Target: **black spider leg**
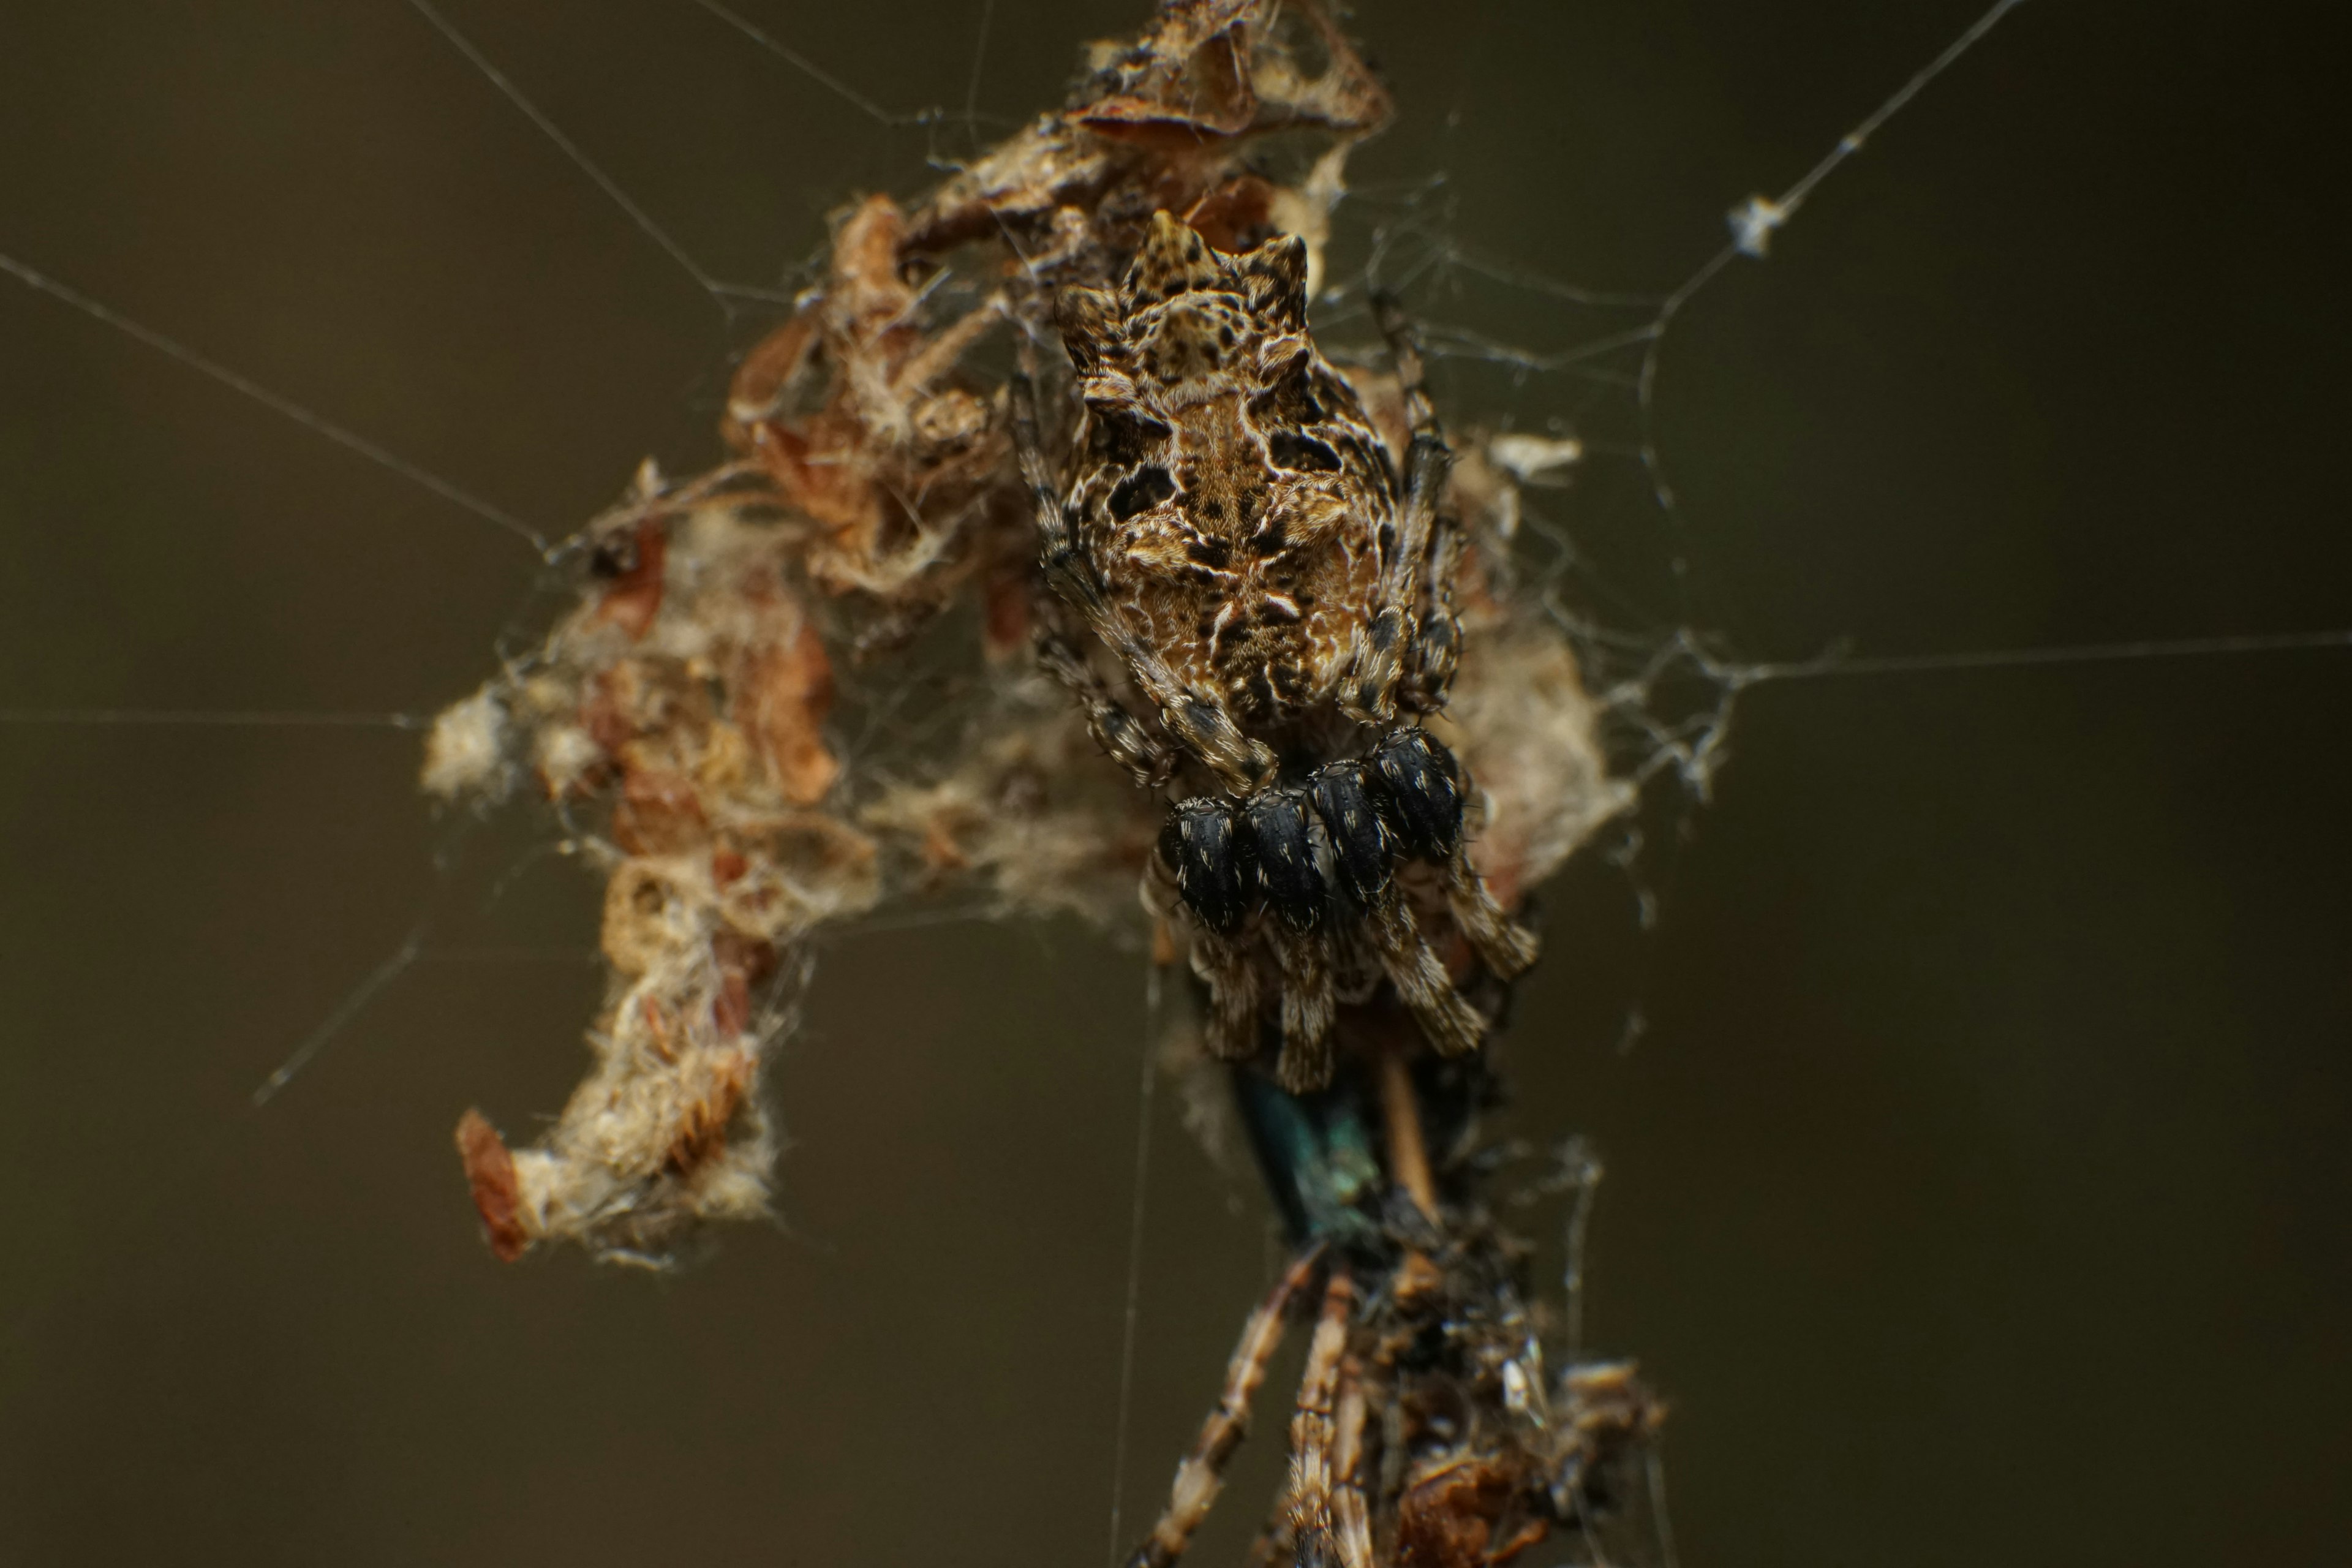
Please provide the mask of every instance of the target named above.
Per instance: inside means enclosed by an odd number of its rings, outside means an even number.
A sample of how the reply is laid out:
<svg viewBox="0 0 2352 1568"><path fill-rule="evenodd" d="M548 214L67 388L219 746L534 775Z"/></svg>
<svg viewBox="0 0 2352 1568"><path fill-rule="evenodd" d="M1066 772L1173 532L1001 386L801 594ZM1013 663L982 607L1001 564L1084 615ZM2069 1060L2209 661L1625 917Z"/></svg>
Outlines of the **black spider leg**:
<svg viewBox="0 0 2352 1568"><path fill-rule="evenodd" d="M1304 1093L1328 1085L1333 1071L1331 1040L1338 1005L1329 948L1330 895L1318 857L1306 791L1270 785L1238 802L1203 796L1182 800L1172 809L1153 859L1154 883L1147 883L1147 900L1158 914L1171 915L1179 900L1192 916L1194 969L1210 986L1208 1041L1213 1055L1240 1060L1255 1056L1262 1041L1258 1011L1263 981L1250 951L1259 946L1271 954L1276 968L1280 1048L1276 1076L1286 1090Z"/></svg>
<svg viewBox="0 0 2352 1568"><path fill-rule="evenodd" d="M1343 707L1360 721L1388 721L1401 704L1424 713L1441 707L1458 659L1460 634L1453 606L1452 582L1463 547L1458 530L1440 509L1452 457L1426 388L1423 363L1412 326L1398 300L1383 291L1371 300L1376 319L1389 341L1412 431L1393 549L1383 558L1378 612L1364 639ZM1488 968L1506 980L1523 973L1535 960L1534 939L1505 915L1468 861L1463 826L1465 791L1459 767L1443 744L1416 727L1395 731L1377 747L1365 784L1393 818L1395 847L1444 867L1446 901L1459 929ZM1468 1050L1482 1028L1414 928L1409 907L1391 884L1365 899L1370 933L1386 971L1440 1051ZM1405 616L1425 602L1410 637Z"/></svg>
<svg viewBox="0 0 2352 1568"><path fill-rule="evenodd" d="M1351 901L1363 911L1364 927L1381 966L1406 1007L1440 1055L1461 1056L1475 1049L1485 1028L1482 1017L1459 995L1444 966L1423 940L1394 875L1394 861L1402 846L1384 809L1384 786L1365 761L1352 760L1325 764L1311 775L1308 791L1329 839L1336 879Z"/></svg>
<svg viewBox="0 0 2352 1568"><path fill-rule="evenodd" d="M1538 952L1533 935L1508 920L1468 860L1465 795L1461 769L1450 752L1425 731L1409 726L1391 733L1372 752L1370 763L1385 792L1399 840L1406 853L1445 868L1444 892L1455 922L1486 967L1502 980L1513 979L1531 966Z"/></svg>
<svg viewBox="0 0 2352 1568"><path fill-rule="evenodd" d="M1255 868L1229 804L1211 797L1193 797L1173 806L1148 866L1142 892L1148 909L1160 919L1174 924L1180 904L1192 913L1192 967L1210 991L1205 1030L1209 1051L1223 1060L1242 1060L1255 1056L1260 1044L1258 973L1240 939L1256 892Z"/></svg>
<svg viewBox="0 0 2352 1568"><path fill-rule="evenodd" d="M1299 789L1269 788L1244 802L1240 811L1262 892L1272 915L1263 925L1280 971L1281 1047L1276 1076L1285 1089L1297 1094L1328 1085L1333 1071L1331 1036L1338 1006L1328 950L1329 889L1318 856L1307 795Z"/></svg>
<svg viewBox="0 0 2352 1568"><path fill-rule="evenodd" d="M1008 385L1015 443L1024 479L1030 489L1039 536L1041 564L1049 585L1082 617L1089 630L1124 663L1145 699L1157 707L1167 732L1211 770L1232 794L1244 795L1272 778L1276 762L1269 747L1244 737L1219 702L1187 690L1158 652L1119 617L1076 544L1071 517L1056 492L1039 439L1034 386L1028 374L1015 374Z"/></svg>
<svg viewBox="0 0 2352 1568"><path fill-rule="evenodd" d="M1404 704L1424 713L1440 710L1458 662L1461 638L1452 586L1465 545L1458 526L1440 507L1451 459L1427 387L1417 336L1398 299L1382 290L1371 301L1377 321L1388 340L1412 429L1398 553L1387 565L1384 585L1396 607L1426 599L1411 641L1411 664L1403 672ZM1447 826L1421 834L1409 848L1445 867L1445 894L1455 921L1486 966L1503 980L1514 978L1533 964L1538 949L1532 935L1508 920L1469 862L1462 823L1465 783L1456 762L1442 744L1416 730L1395 733L1381 747L1379 771L1402 809L1417 795L1427 795L1425 816L1443 816Z"/></svg>

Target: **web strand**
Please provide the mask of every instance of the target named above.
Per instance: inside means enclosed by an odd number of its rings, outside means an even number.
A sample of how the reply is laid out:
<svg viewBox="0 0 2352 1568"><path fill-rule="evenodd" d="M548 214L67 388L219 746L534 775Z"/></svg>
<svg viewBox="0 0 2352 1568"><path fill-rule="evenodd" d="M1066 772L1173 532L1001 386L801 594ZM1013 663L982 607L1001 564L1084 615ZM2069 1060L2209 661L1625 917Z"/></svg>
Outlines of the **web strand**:
<svg viewBox="0 0 2352 1568"><path fill-rule="evenodd" d="M1834 653L1814 660L1755 665L1738 672L1739 685L1839 677L1861 677L2021 668L2025 669L2198 657L2221 657L2352 648L2352 628L2304 632L2126 641L2114 643L1937 654L1856 657Z"/></svg>
<svg viewBox="0 0 2352 1568"><path fill-rule="evenodd" d="M176 341L55 279L5 253L0 253L0 269L34 289L116 330L345 449L358 455L528 543L545 561L551 550L548 542L527 523L344 426L324 417Z"/></svg>
<svg viewBox="0 0 2352 1568"><path fill-rule="evenodd" d="M399 731L417 731L430 727L429 717L404 713L369 713L243 710L41 709L0 709L0 725L76 727L385 729Z"/></svg>
<svg viewBox="0 0 2352 1568"><path fill-rule="evenodd" d="M694 0L697 5L793 68L879 123L889 126L928 123L930 116L894 114L875 101L716 0Z"/></svg>
<svg viewBox="0 0 2352 1568"><path fill-rule="evenodd" d="M1147 972L1146 1016L1138 1097L1137 1152L1134 1170L1129 1252L1122 1328L1107 1562L1116 1564L1121 1559L1124 1482L1127 1467L1140 1304L1146 1209L1157 1073L1156 1054L1162 994L1162 968L1153 962Z"/></svg>
<svg viewBox="0 0 2352 1568"><path fill-rule="evenodd" d="M426 0L409 0L409 4L600 190L645 235L671 258L729 319L733 319L733 297L786 305L793 303L789 294L725 283L709 272L476 46Z"/></svg>
<svg viewBox="0 0 2352 1568"><path fill-rule="evenodd" d="M1966 54L2023 0L1998 0L1979 18L1849 132L1811 169L1777 198L1753 197L1732 216L1735 251L1759 258L1766 253L1770 235L1789 220L1818 184L1864 146L1870 138L1938 76Z"/></svg>
<svg viewBox="0 0 2352 1568"><path fill-rule="evenodd" d="M388 986L420 961L430 921L418 921L393 953L366 976L251 1094L256 1108L266 1106L321 1051Z"/></svg>
<svg viewBox="0 0 2352 1568"><path fill-rule="evenodd" d="M969 75L964 110L964 121L967 127L976 127L978 119L978 104L993 18L993 0L982 0L972 65Z"/></svg>

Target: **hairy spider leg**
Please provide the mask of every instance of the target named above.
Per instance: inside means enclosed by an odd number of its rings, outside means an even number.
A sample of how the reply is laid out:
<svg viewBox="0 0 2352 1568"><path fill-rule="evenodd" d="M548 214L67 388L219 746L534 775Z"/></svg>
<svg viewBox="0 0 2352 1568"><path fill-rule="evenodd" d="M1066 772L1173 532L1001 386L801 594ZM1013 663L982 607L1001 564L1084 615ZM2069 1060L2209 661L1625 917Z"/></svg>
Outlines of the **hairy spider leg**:
<svg viewBox="0 0 2352 1568"><path fill-rule="evenodd" d="M1194 971L1207 982L1211 994L1208 1035L1209 1048L1222 1060L1245 1060L1255 1055L1260 1043L1257 973L1245 950L1214 933L1203 933L1194 942L1193 957Z"/></svg>
<svg viewBox="0 0 2352 1568"><path fill-rule="evenodd" d="M1484 1032L1485 1020L1456 990L1444 966L1423 940L1402 892L1391 879L1369 909L1366 927L1385 973L1434 1049L1443 1057L1465 1056L1476 1051Z"/></svg>
<svg viewBox="0 0 2352 1568"><path fill-rule="evenodd" d="M1057 598L1044 605L1034 641L1040 666L1076 700L1086 714L1089 731L1102 752L1128 771L1138 784L1150 789L1164 783L1173 773L1177 759L1148 722L1118 703L1060 626L1054 608L1062 603Z"/></svg>
<svg viewBox="0 0 2352 1568"><path fill-rule="evenodd" d="M1460 629L1452 586L1464 546L1459 529L1435 506L1452 459L1426 386L1424 366L1413 324L1395 296L1382 289L1370 300L1375 318L1390 346L1412 427L1406 500L1400 524L1400 550L1383 586L1410 595L1416 586L1429 600L1412 640L1413 664L1405 673L1406 694L1421 712L1442 708L1459 658ZM1533 935L1508 920L1468 861L1465 846L1458 836L1453 843L1438 846L1446 872L1446 897L1456 922L1487 967L1506 981L1515 978L1533 965L1538 949ZM1407 544L1423 518L1429 530L1424 556L1409 553ZM1418 585L1398 581L1418 558L1426 573ZM1449 752L1444 760L1459 771Z"/></svg>
<svg viewBox="0 0 2352 1568"><path fill-rule="evenodd" d="M1452 624L1451 612L1435 606L1416 625L1410 622L1441 558L1450 564L1452 549L1439 549L1439 510L1453 458L1426 391L1422 358L1402 307L1392 296L1381 291L1371 298L1376 320L1388 339L1412 428L1403 468L1403 492L1393 523L1393 536L1384 541L1375 613L1359 632L1350 670L1341 688L1341 707L1352 719L1377 727L1395 721L1399 689L1411 658L1416 674L1422 666L1416 649L1422 629L1442 612L1446 621L1439 636L1448 650L1458 645L1458 629Z"/></svg>
<svg viewBox="0 0 2352 1568"><path fill-rule="evenodd" d="M1181 909L1192 917L1181 921L1192 929L1191 965L1210 991L1205 1027L1206 1045L1213 1055L1223 1060L1245 1060L1255 1054L1260 1039L1257 1019L1258 975L1245 950L1193 910L1182 892L1183 864L1171 864L1164 847L1148 857L1143 889L1146 910L1165 922L1179 923ZM1182 805L1171 810L1171 829L1180 824Z"/></svg>
<svg viewBox="0 0 2352 1568"><path fill-rule="evenodd" d="M1413 647L1413 661L1404 673L1399 705L1419 713L1436 712L1444 706L1459 662L1462 635L1453 588L1467 542L1451 513L1441 511L1434 520L1423 591L1428 601Z"/></svg>
<svg viewBox="0 0 2352 1568"><path fill-rule="evenodd" d="M1512 981L1532 967L1540 951L1538 940L1529 930L1508 918L1468 859L1466 844L1457 845L1445 863L1445 895L1454 921L1484 964L1500 980Z"/></svg>
<svg viewBox="0 0 2352 1568"><path fill-rule="evenodd" d="M1298 789L1262 790L1243 806L1239 817L1249 834L1260 887L1272 916L1262 923L1280 972L1282 1044L1276 1076L1286 1091L1302 1094L1325 1086L1333 1073L1331 1032L1336 1020L1336 994L1328 949L1329 889L1317 856L1307 793Z"/></svg>
<svg viewBox="0 0 2352 1568"><path fill-rule="evenodd" d="M1288 1524L1297 1568L1339 1568L1333 1503L1333 1462L1336 1430L1335 1411L1339 1368L1352 1321L1355 1293L1352 1279L1343 1266L1333 1267L1300 1383L1291 1433L1291 1471L1288 1494Z"/></svg>
<svg viewBox="0 0 2352 1568"><path fill-rule="evenodd" d="M1380 785L1366 762L1351 760L1328 764L1315 772L1310 787L1316 809L1326 826L1340 886L1365 913L1364 929L1385 973L1433 1046L1444 1056L1465 1055L1475 1049L1483 1032L1484 1021L1454 988L1442 963L1424 942L1394 875L1394 863L1404 846L1390 826L1374 792Z"/></svg>
<svg viewBox="0 0 2352 1568"><path fill-rule="evenodd" d="M1509 921L1467 859L1468 814L1462 769L1449 750L1421 728L1410 727L1393 731L1375 748L1370 759L1394 805L1405 847L1413 856L1444 868L1445 897L1456 923L1484 963L1504 981L1515 978L1533 963L1537 946L1531 934Z"/></svg>
<svg viewBox="0 0 2352 1568"><path fill-rule="evenodd" d="M1223 1484L1223 1472L1246 1434L1252 1400L1282 1339L1288 1310L1312 1278L1322 1256L1319 1247L1298 1257L1247 1320L1230 1362L1219 1404L1205 1421L1191 1450L1178 1467L1170 1502L1143 1544L1129 1558L1127 1568L1172 1568L1209 1512Z"/></svg>
<svg viewBox="0 0 2352 1568"><path fill-rule="evenodd" d="M1361 1362L1351 1355L1341 1363L1336 1414L1336 1432L1332 1455L1333 1515L1340 1568L1374 1568L1374 1551L1370 1531L1370 1507L1363 1483L1363 1440L1369 1416Z"/></svg>
<svg viewBox="0 0 2352 1568"><path fill-rule="evenodd" d="M1368 637L1369 674L1388 684L1373 691L1360 674L1356 682L1354 716L1368 719L1393 713L1399 683L1407 706L1426 713L1441 709L1459 658L1460 628L1454 606L1453 584L1465 544L1459 531L1439 507L1453 458L1427 389L1423 361L1411 320L1395 296L1382 289L1371 297L1373 314L1389 344L1412 433L1406 458L1405 495L1398 518L1396 550L1383 563L1381 589L1385 601ZM1444 868L1446 900L1457 923L1483 963L1502 979L1513 979L1532 965L1538 950L1532 935L1508 920L1469 863L1458 824L1438 839L1414 847ZM1459 794L1465 794L1458 763L1433 738L1428 740ZM1409 638L1402 634L1406 609L1425 597L1427 605ZM1389 633L1379 628L1393 614ZM1385 963L1391 948L1381 946Z"/></svg>
<svg viewBox="0 0 2352 1568"><path fill-rule="evenodd" d="M1282 1047L1276 1072L1285 1090L1296 1094L1311 1092L1328 1085L1335 1068L1332 1037L1337 1008L1333 974L1321 935L1294 931L1274 921L1267 928L1282 979L1281 1011Z"/></svg>

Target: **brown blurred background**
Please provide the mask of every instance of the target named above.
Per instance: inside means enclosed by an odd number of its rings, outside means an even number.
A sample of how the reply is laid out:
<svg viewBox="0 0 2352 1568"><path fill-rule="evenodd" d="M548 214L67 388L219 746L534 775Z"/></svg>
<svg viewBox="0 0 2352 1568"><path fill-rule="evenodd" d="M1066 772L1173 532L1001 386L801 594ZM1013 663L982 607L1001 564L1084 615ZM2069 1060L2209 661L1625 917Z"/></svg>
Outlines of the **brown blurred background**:
<svg viewBox="0 0 2352 1568"><path fill-rule="evenodd" d="M448 1134L471 1102L521 1135L569 1087L594 995L591 882L523 826L473 836L448 874L397 731L0 728L7 877L0 908L0 1563L1087 1564L1105 1557L1145 986L1140 964L1074 927L902 929L834 944L776 1086L791 1132L777 1230L731 1233L707 1265L655 1280L557 1257L501 1268L477 1240ZM2346 652L1783 682L1748 694L1710 805L1654 814L1633 877L1593 857L1549 896L1549 947L1508 1045L1526 1136L1591 1135L1611 1168L1593 1229L1590 1336L1641 1358L1675 1405L1666 1453L1682 1561L1690 1564L2325 1562L2346 1537L2347 1362ZM1693 620L1751 658L1887 655L2352 626L2342 488L2341 73L2284 18L2042 1L2025 6L1822 189L1774 250L1700 295L1665 345L1656 433L1684 500ZM412 11L394 0L92 3L0 16L0 247L555 531L614 495L641 454L704 462L734 327ZM512 540L65 309L0 279L0 706L426 711L477 683L530 576ZM1661 291L1717 247L1726 207L1789 182L1972 18L1975 4L1466 0L1360 10L1405 114L1359 172L1389 202L1441 172L1420 210L1451 238L1590 287ZM1057 98L1079 38L1129 27L1142 0L740 0L746 15L879 102L956 111L936 126L882 127L680 0L449 0L449 14L717 276L789 288L836 204L969 151L968 100L1002 129ZM1254 1181L1202 1157L1159 1096L1124 1532L1149 1521L1266 1266ZM1661 550L1636 473L1609 456L1547 510L1608 563ZM443 955L403 974L266 1110L247 1096L432 906ZM1589 340L1593 318L1555 297L1425 279L1432 314L1545 349ZM1455 421L1622 411L1622 390L1454 366ZM1202 1559L1232 1561L1272 1479L1265 1441ZM1677 618L1628 565L1627 630Z"/></svg>

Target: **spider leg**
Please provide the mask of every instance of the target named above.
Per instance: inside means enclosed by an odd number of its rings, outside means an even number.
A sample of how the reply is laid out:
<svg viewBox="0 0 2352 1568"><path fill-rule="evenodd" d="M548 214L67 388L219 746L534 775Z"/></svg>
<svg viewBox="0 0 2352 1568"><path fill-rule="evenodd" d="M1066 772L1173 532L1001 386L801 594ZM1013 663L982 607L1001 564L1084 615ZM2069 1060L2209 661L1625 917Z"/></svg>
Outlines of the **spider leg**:
<svg viewBox="0 0 2352 1568"><path fill-rule="evenodd" d="M1245 1560L1246 1568L1275 1568L1294 1556L1294 1542L1290 1534L1288 1500L1286 1493L1278 1499L1271 1514L1254 1541Z"/></svg>
<svg viewBox="0 0 2352 1568"><path fill-rule="evenodd" d="M1206 1420L1192 1449L1178 1467L1169 1505L1142 1545L1130 1556L1127 1568L1171 1568L1211 1509L1223 1484L1223 1471L1246 1434L1250 1404L1281 1341L1286 1315L1294 1299L1305 1289L1320 1258L1319 1248L1299 1256L1248 1319L1229 1364L1219 1405Z"/></svg>
<svg viewBox="0 0 2352 1568"><path fill-rule="evenodd" d="M1460 637L1450 605L1450 584L1432 595L1432 607L1412 625L1407 624L1431 577L1441 574L1450 580L1455 552L1440 539L1454 531L1440 524L1439 512L1453 458L1427 393L1420 348L1400 301L1383 290L1370 300L1376 319L1389 342L1412 430L1404 462L1404 493L1397 513L1392 547L1386 551L1377 593L1377 611L1355 640L1352 667L1342 688L1340 706L1349 716L1370 725L1392 721L1409 655L1417 673L1424 666L1417 647L1424 635L1437 646L1446 678Z"/></svg>
<svg viewBox="0 0 2352 1568"><path fill-rule="evenodd" d="M1317 858L1307 795L1295 788L1261 790L1242 806L1239 816L1246 831L1258 883L1270 914L1261 924L1281 975L1282 1049L1276 1074L1284 1089L1294 1093L1312 1091L1328 1083L1333 1068L1330 1035L1336 1014L1336 998L1326 937L1330 916L1328 883Z"/></svg>
<svg viewBox="0 0 2352 1568"><path fill-rule="evenodd" d="M1440 1056L1464 1056L1477 1050L1486 1021L1456 991L1444 966L1423 940L1403 896L1391 880L1370 907L1366 924L1381 965L1400 996Z"/></svg>
<svg viewBox="0 0 2352 1568"><path fill-rule="evenodd" d="M1029 486L1039 537L1041 564L1049 585L1082 617L1090 631L1124 662L1146 699L1157 706L1167 731L1206 765L1233 794L1244 795L1272 779L1276 761L1268 746L1243 736L1220 699L1188 690L1156 650L1120 618L1077 545L1071 519L1056 494L1039 438L1034 385L1026 374L1015 374L1008 384L1015 444L1024 481Z"/></svg>
<svg viewBox="0 0 2352 1568"><path fill-rule="evenodd" d="M1275 1494L1275 1510L1265 1516L1265 1523L1258 1527L1258 1538L1249 1544L1249 1555L1242 1559L1248 1568L1278 1568L1298 1554L1298 1543L1291 1540L1291 1494L1287 1487Z"/></svg>
<svg viewBox="0 0 2352 1568"><path fill-rule="evenodd" d="M1292 1459L1288 1513L1297 1568L1332 1568L1337 1543L1333 1514L1333 1476L1336 1392L1354 1304L1354 1284L1343 1267L1333 1268L1300 1383L1291 1439Z"/></svg>
<svg viewBox="0 0 2352 1568"><path fill-rule="evenodd" d="M1394 877L1392 862L1399 847L1412 847L1390 828L1374 791L1384 787L1372 765L1352 760L1327 765L1312 774L1309 793L1330 842L1339 882L1363 913L1365 928L1382 969L1433 1047L1444 1056L1464 1055L1475 1049L1485 1026L1482 1017L1457 994L1444 967L1425 942Z"/></svg>
<svg viewBox="0 0 2352 1568"><path fill-rule="evenodd" d="M1210 1001L1207 1026L1207 1045L1212 1054L1223 1060L1245 1060L1255 1054L1259 1044L1257 973L1245 951L1211 932L1197 931L1193 942L1192 966L1210 988Z"/></svg>
<svg viewBox="0 0 2352 1568"><path fill-rule="evenodd" d="M1413 660L1405 673L1401 705L1424 714L1443 708L1459 661L1462 635L1454 603L1454 582L1465 547L1462 532L1452 518L1440 515L1434 527L1425 583L1429 608L1423 615L1413 645Z"/></svg>
<svg viewBox="0 0 2352 1568"><path fill-rule="evenodd" d="M1214 803L1194 800L1175 806L1156 851L1148 858L1144 887L1145 903L1154 915L1174 923L1180 921L1192 931L1191 964L1210 991L1205 1039L1212 1055L1227 1061L1254 1056L1259 1044L1257 970L1239 938L1245 911L1238 881L1204 894L1197 884L1223 868L1216 854L1204 852L1198 836L1205 823L1213 826L1218 814ZM1195 881L1193 896L1185 895L1186 878ZM1218 912L1214 921L1201 913L1202 906Z"/></svg>
<svg viewBox="0 0 2352 1568"><path fill-rule="evenodd" d="M1486 967L1502 981L1513 980L1533 966L1539 947L1533 934L1509 918L1494 899L1483 879L1470 864L1465 846L1457 845L1445 865L1445 893L1454 921Z"/></svg>
<svg viewBox="0 0 2352 1568"><path fill-rule="evenodd" d="M1422 729L1408 726L1393 732L1374 750L1370 760L1393 809L1406 850L1444 868L1446 899L1458 926L1486 965L1504 980L1514 978L1531 965L1536 953L1533 937L1508 921L1467 858L1465 803L1467 791L1460 765L1450 751Z"/></svg>
<svg viewBox="0 0 2352 1568"><path fill-rule="evenodd" d="M1412 430L1405 465L1404 500L1399 513L1397 548L1384 563L1381 586L1386 603L1396 605L1407 605L1420 585L1416 579L1429 569L1444 490L1453 458L1426 387L1425 374L1417 336L1400 300L1384 290L1375 292L1370 302L1377 323L1388 342Z"/></svg>
<svg viewBox="0 0 2352 1568"><path fill-rule="evenodd" d="M1104 752L1127 770L1141 787L1156 787L1172 773L1176 761L1163 742L1143 721L1118 703L1076 648L1048 621L1042 621L1034 639L1039 664L1076 700L1086 714L1090 732Z"/></svg>
<svg viewBox="0 0 2352 1568"><path fill-rule="evenodd" d="M1266 922L1281 976L1282 1048L1276 1074L1283 1089L1295 1094L1310 1092L1328 1085L1335 1068L1331 1036L1336 1016L1336 997L1332 972L1321 935L1296 932L1275 921Z"/></svg>
<svg viewBox="0 0 2352 1568"><path fill-rule="evenodd" d="M1332 1465L1335 1527L1340 1568L1374 1568L1374 1551L1370 1531L1370 1510L1362 1479L1363 1443L1368 1414L1361 1363L1349 1356L1340 1368Z"/></svg>

